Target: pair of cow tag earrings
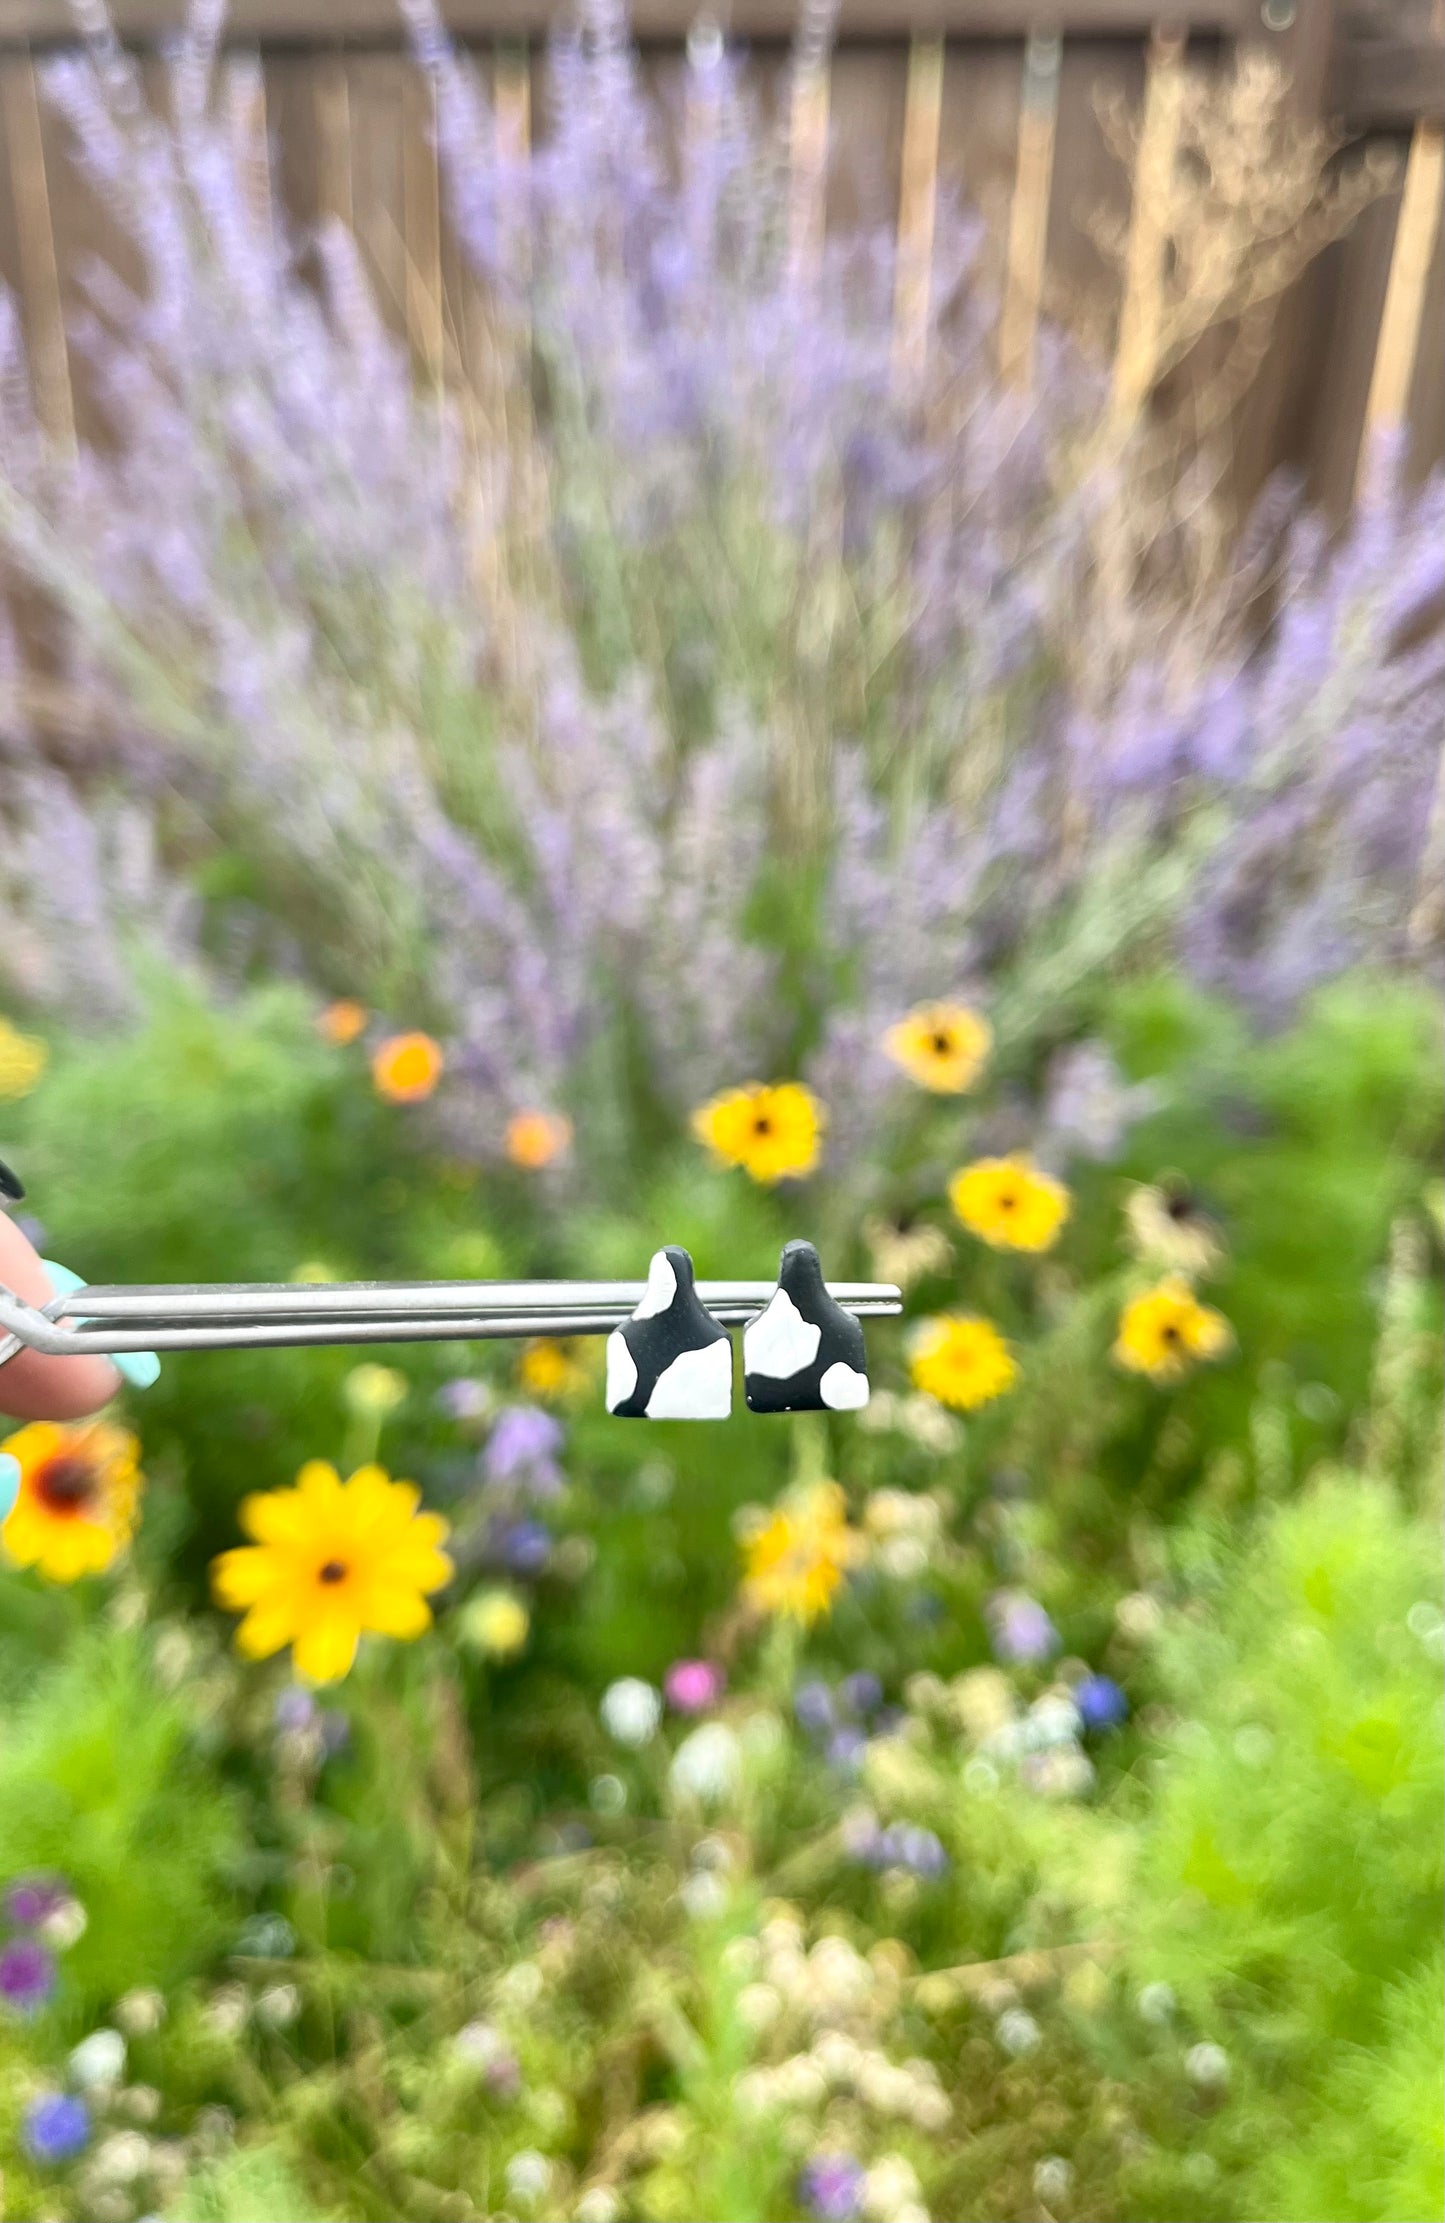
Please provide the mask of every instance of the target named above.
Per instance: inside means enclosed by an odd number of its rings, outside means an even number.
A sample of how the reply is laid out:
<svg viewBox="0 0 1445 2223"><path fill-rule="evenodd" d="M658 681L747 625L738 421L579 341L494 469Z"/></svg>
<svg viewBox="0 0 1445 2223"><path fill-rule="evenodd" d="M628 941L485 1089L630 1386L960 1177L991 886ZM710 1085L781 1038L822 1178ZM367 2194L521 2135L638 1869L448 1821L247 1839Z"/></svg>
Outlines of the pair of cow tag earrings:
<svg viewBox="0 0 1445 2223"><path fill-rule="evenodd" d="M645 1293L629 1321L612 1331L607 1340L605 1403L613 1416L721 1421L730 1415L733 1383L732 1347L728 1331L705 1309L696 1289L692 1259L683 1248L668 1245L653 1254ZM807 1241L792 1241L782 1251L778 1286L763 1309L743 1330L744 1389L747 1408L758 1413L858 1410L870 1399L861 1323L833 1299L824 1281L817 1250Z"/></svg>
<svg viewBox="0 0 1445 2223"><path fill-rule="evenodd" d="M158 1352L596 1335L607 1337L606 1406L614 1416L714 1421L729 1417L732 1400L731 1327L742 1326L746 1404L758 1413L858 1410L869 1400L862 1318L897 1316L903 1300L891 1284L825 1283L816 1249L807 1241L792 1241L782 1251L778 1282L696 1281L687 1251L668 1245L654 1254L646 1282L543 1281L88 1285L63 1268L47 1267L56 1294L44 1305L28 1304L0 1283L0 1368L27 1350L58 1358L84 1351L109 1356L137 1378L153 1379ZM0 1209L24 1196L22 1184L0 1165Z"/></svg>

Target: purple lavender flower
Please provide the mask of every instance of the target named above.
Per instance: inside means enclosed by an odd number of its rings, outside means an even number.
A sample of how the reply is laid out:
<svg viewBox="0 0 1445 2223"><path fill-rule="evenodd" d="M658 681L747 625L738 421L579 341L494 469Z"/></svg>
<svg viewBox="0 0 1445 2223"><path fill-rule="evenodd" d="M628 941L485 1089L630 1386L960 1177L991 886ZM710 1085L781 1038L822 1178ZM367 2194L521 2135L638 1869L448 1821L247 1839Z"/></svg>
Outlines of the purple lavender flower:
<svg viewBox="0 0 1445 2223"><path fill-rule="evenodd" d="M1050 1657L1059 1647L1059 1635L1045 1609L1027 1593L1014 1590L1001 1590L988 1600L987 1612L995 1651L1000 1659L1010 1664L1036 1664Z"/></svg>
<svg viewBox="0 0 1445 2223"><path fill-rule="evenodd" d="M40 2166L57 2166L73 2159L83 2151L90 2137L91 2124L90 2113L83 2099L69 2094L54 2092L44 2094L31 2101L22 2118L21 2141L30 2158Z"/></svg>
<svg viewBox="0 0 1445 2223"><path fill-rule="evenodd" d="M892 1861L923 1880L937 1880L950 1866L948 1854L941 1841L934 1832L918 1825L902 1825L889 1833L889 1852Z"/></svg>
<svg viewBox="0 0 1445 2223"><path fill-rule="evenodd" d="M867 1748L868 1739L862 1729L853 1724L845 1724L836 1729L828 1741L825 1754L829 1765L843 1773L856 1773L861 1766L863 1756Z"/></svg>
<svg viewBox="0 0 1445 2223"><path fill-rule="evenodd" d="M300 1733L312 1727L317 1718L318 1709L313 1693L302 1686L290 1685L278 1694L273 1709L273 1717L277 1730L283 1733Z"/></svg>
<svg viewBox="0 0 1445 2223"><path fill-rule="evenodd" d="M435 1394L435 1405L449 1418L466 1421L485 1418L490 1411L494 1401L492 1390L486 1382L474 1377L457 1377L441 1385Z"/></svg>
<svg viewBox="0 0 1445 2223"><path fill-rule="evenodd" d="M482 1455L483 1472L490 1483L526 1482L535 1490L538 1484L561 1486L562 1476L556 1461L566 1435L561 1423L543 1409L523 1403L505 1407L488 1436Z"/></svg>
<svg viewBox="0 0 1445 2223"><path fill-rule="evenodd" d="M821 1736L833 1727L835 1716L833 1696L827 1685L819 1680L813 1679L799 1683L794 1695L794 1713L800 1727L809 1735Z"/></svg>
<svg viewBox="0 0 1445 2223"><path fill-rule="evenodd" d="M813 2155L799 2174L798 2200L819 2223L850 2223L861 2214L865 2172L859 2162L850 2155L839 2153Z"/></svg>
<svg viewBox="0 0 1445 2223"><path fill-rule="evenodd" d="M15 1880L6 1890L3 1909L11 1923L20 1928L36 1928L69 1900L72 1894L61 1878L49 1874L35 1874Z"/></svg>
<svg viewBox="0 0 1445 2223"><path fill-rule="evenodd" d="M1119 1726L1129 1714L1128 1699L1118 1683L1105 1675L1092 1673L1083 1677L1073 1688L1072 1697L1085 1727L1095 1731L1105 1731Z"/></svg>
<svg viewBox="0 0 1445 2223"><path fill-rule="evenodd" d="M553 1538L550 1531L541 1521L519 1520L500 1525L493 1535L491 1546L493 1556L513 1573L528 1577L537 1575L545 1568L552 1549Z"/></svg>
<svg viewBox="0 0 1445 2223"><path fill-rule="evenodd" d="M878 1676L870 1672L859 1670L851 1673L844 1678L839 1687L839 1694L845 1706L853 1713L866 1718L882 1706L883 1688Z"/></svg>
<svg viewBox="0 0 1445 2223"><path fill-rule="evenodd" d="M336 1708L321 1709L319 1720L323 1750L327 1757L334 1757L345 1749L351 1737L351 1724L348 1714Z"/></svg>
<svg viewBox="0 0 1445 2223"><path fill-rule="evenodd" d="M55 1988L56 1967L53 1955L35 1938L21 1937L9 1940L0 1950L0 1998L23 2014L36 2013L46 2002Z"/></svg>

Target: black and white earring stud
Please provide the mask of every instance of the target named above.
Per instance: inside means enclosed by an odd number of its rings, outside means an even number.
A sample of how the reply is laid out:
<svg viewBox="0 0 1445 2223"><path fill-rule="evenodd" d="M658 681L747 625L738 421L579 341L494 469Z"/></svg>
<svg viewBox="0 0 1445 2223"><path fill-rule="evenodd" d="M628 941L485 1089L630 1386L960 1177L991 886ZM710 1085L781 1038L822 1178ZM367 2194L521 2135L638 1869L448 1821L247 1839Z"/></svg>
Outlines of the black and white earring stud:
<svg viewBox="0 0 1445 2223"><path fill-rule="evenodd" d="M815 1247L804 1241L790 1241L782 1251L778 1288L763 1312L745 1328L743 1339L745 1394L749 1410L762 1413L824 1410L847 1411L862 1408L869 1400L864 1333L859 1321L840 1307L828 1293Z"/></svg>
<svg viewBox="0 0 1445 2223"><path fill-rule="evenodd" d="M730 1415L732 1391L732 1348L728 1333L709 1315L695 1292L693 1261L683 1248L669 1245L655 1253L650 1264L646 1293L629 1320L609 1335L606 1350L606 1408L614 1416L680 1420L722 1420Z"/></svg>

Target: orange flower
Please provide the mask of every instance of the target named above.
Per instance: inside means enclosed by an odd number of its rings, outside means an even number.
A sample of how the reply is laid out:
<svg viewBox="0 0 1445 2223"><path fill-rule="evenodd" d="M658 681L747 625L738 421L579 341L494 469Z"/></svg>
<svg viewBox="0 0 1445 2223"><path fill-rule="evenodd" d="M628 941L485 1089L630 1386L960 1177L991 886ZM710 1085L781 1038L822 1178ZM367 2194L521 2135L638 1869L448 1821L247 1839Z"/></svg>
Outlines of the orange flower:
<svg viewBox="0 0 1445 2223"><path fill-rule="evenodd" d="M435 1040L423 1032L413 1031L388 1038L379 1045L371 1061L374 1082L379 1093L393 1103L410 1103L424 1100L433 1092L444 1066L444 1054Z"/></svg>
<svg viewBox="0 0 1445 2223"><path fill-rule="evenodd" d="M512 1164L525 1170L533 1171L545 1169L565 1153L572 1140L572 1123L562 1115L539 1110L527 1110L516 1114L508 1121L504 1138L505 1153Z"/></svg>
<svg viewBox="0 0 1445 2223"><path fill-rule="evenodd" d="M317 1030L324 1040L335 1046L343 1047L352 1043L360 1036L367 1022L368 1012L363 1004L353 998L342 998L333 1002L318 1014L316 1021Z"/></svg>

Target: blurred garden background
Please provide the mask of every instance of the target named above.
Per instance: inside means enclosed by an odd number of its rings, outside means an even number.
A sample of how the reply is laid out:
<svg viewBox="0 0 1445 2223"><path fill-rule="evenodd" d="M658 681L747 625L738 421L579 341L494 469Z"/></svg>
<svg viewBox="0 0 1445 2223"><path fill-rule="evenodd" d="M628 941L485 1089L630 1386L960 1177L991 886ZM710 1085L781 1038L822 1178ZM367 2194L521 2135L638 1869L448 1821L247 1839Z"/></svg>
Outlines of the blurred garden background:
<svg viewBox="0 0 1445 2223"><path fill-rule="evenodd" d="M831 1276L898 1281L906 1318L872 1325L867 1410L692 1426L608 1420L594 1342L176 1355L93 1423L10 1429L20 1494L0 1539L0 2214L32 2223L529 2223L1421 2223L1442 2213L1441 946L1445 930L1440 31L1427 12L1216 0L1177 28L1128 0L1084 0L1049 24L1010 7L741 6L727 19L462 4L195 7L14 0L0 31L0 1154L27 1185L16 1221L83 1281L624 1276L681 1242L703 1276L772 1278L784 1239L814 1239ZM350 1619L323 1590L339 1548L370 1570Z"/></svg>

